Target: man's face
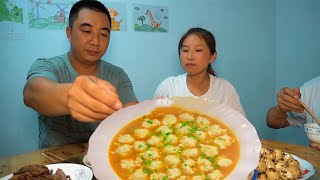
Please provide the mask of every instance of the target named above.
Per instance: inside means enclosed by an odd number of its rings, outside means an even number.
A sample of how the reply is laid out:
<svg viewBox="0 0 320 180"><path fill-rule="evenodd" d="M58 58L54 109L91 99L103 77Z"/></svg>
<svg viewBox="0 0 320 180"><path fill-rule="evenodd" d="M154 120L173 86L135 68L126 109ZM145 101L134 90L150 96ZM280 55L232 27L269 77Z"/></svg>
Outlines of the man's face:
<svg viewBox="0 0 320 180"><path fill-rule="evenodd" d="M75 61L79 61L85 64L92 64L97 62L105 53L108 47L110 38L110 23L107 16L103 13L88 9L81 9L78 15L78 18L74 21L72 29L69 26L67 29L67 36L71 46L71 50L70 52Z"/></svg>

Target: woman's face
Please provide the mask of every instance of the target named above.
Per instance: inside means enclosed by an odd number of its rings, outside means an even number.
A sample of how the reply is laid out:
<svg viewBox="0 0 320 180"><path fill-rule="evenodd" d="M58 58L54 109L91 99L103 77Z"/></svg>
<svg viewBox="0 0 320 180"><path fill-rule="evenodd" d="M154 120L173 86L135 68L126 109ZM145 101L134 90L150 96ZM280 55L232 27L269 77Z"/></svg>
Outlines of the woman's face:
<svg viewBox="0 0 320 180"><path fill-rule="evenodd" d="M205 73L209 64L215 59L216 55L216 53L212 54L211 53L209 48L203 39L198 36L199 35L192 34L188 36L187 36L184 41L180 50L180 62L183 69L190 75L195 75Z"/></svg>

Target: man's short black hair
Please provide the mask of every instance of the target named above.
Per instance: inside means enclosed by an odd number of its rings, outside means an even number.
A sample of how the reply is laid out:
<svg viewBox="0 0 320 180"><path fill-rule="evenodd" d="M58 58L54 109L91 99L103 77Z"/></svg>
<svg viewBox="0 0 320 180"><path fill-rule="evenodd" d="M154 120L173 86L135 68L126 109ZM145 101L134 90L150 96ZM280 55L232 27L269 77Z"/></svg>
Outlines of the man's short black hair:
<svg viewBox="0 0 320 180"><path fill-rule="evenodd" d="M69 14L69 27L72 28L74 22L78 17L79 12L83 9L88 9L92 10L106 14L109 20L110 25L111 27L111 18L108 10L101 2L94 0L81 0L77 2L72 6L72 7Z"/></svg>

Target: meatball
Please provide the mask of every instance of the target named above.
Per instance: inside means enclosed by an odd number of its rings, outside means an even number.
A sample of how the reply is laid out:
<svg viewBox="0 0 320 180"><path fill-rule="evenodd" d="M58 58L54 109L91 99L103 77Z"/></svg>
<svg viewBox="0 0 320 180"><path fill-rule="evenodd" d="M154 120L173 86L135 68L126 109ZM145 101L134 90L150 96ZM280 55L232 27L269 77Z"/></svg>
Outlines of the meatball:
<svg viewBox="0 0 320 180"><path fill-rule="evenodd" d="M275 163L270 159L264 159L265 163L267 167L267 169L272 168L276 169L275 168Z"/></svg>
<svg viewBox="0 0 320 180"><path fill-rule="evenodd" d="M293 159L289 159L287 162L288 166L291 167L298 167L299 169L300 165L299 162L295 159L291 158Z"/></svg>
<svg viewBox="0 0 320 180"><path fill-rule="evenodd" d="M294 177L294 179L298 179L300 177L301 173L300 168L298 167L289 167L289 171L290 169Z"/></svg>
<svg viewBox="0 0 320 180"><path fill-rule="evenodd" d="M286 163L288 160L293 158L291 154L284 152L283 153L282 151L283 159Z"/></svg>
<svg viewBox="0 0 320 180"><path fill-rule="evenodd" d="M260 159L257 169L260 174L266 173L265 172L267 168L265 161L261 160Z"/></svg>
<svg viewBox="0 0 320 180"><path fill-rule="evenodd" d="M280 175L279 174L276 170L277 169L271 168L270 168L266 170L266 175L268 180L279 180L280 179Z"/></svg>
<svg viewBox="0 0 320 180"><path fill-rule="evenodd" d="M263 158L264 152L264 151L267 149L262 147L260 151L260 157Z"/></svg>
<svg viewBox="0 0 320 180"><path fill-rule="evenodd" d="M274 160L276 156L275 151L272 149L268 148L264 150L264 152L263 157L271 160Z"/></svg>
<svg viewBox="0 0 320 180"><path fill-rule="evenodd" d="M257 178L257 180L267 180L266 174L259 174Z"/></svg>
<svg viewBox="0 0 320 180"><path fill-rule="evenodd" d="M282 168L286 167L286 162L282 160L277 160L275 166L276 170L278 170Z"/></svg>
<svg viewBox="0 0 320 180"><path fill-rule="evenodd" d="M282 151L278 149L276 149L274 150L275 156L275 161L283 159Z"/></svg>
<svg viewBox="0 0 320 180"><path fill-rule="evenodd" d="M292 172L287 168L283 168L279 170L279 172L281 179L286 180L293 180L294 178L294 176Z"/></svg>

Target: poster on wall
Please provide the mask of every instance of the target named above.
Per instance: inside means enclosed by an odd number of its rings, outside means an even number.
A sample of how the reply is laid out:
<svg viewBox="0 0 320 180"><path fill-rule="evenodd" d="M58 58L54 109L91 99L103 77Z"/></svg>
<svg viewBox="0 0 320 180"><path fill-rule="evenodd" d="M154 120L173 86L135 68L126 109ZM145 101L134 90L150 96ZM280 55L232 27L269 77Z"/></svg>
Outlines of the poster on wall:
<svg viewBox="0 0 320 180"><path fill-rule="evenodd" d="M127 29L126 7L125 3L113 2L108 1L107 3L103 2L102 3L107 7L110 14L111 20L111 30L114 31L126 31Z"/></svg>
<svg viewBox="0 0 320 180"><path fill-rule="evenodd" d="M169 18L168 11L168 7L158 6L154 6L133 4L133 20L134 24L133 27L134 31L141 32L168 32L169 30L169 21L168 23Z"/></svg>
<svg viewBox="0 0 320 180"><path fill-rule="evenodd" d="M23 39L24 37L26 26L25 28L23 14L24 14L23 10L26 6L26 2L23 0L0 0L0 39Z"/></svg>
<svg viewBox="0 0 320 180"><path fill-rule="evenodd" d="M59 30L63 29L63 30L67 27L68 23L68 18L70 10L72 6L76 1L74 0L29 0L28 16L29 18L29 28L42 29L48 29Z"/></svg>

